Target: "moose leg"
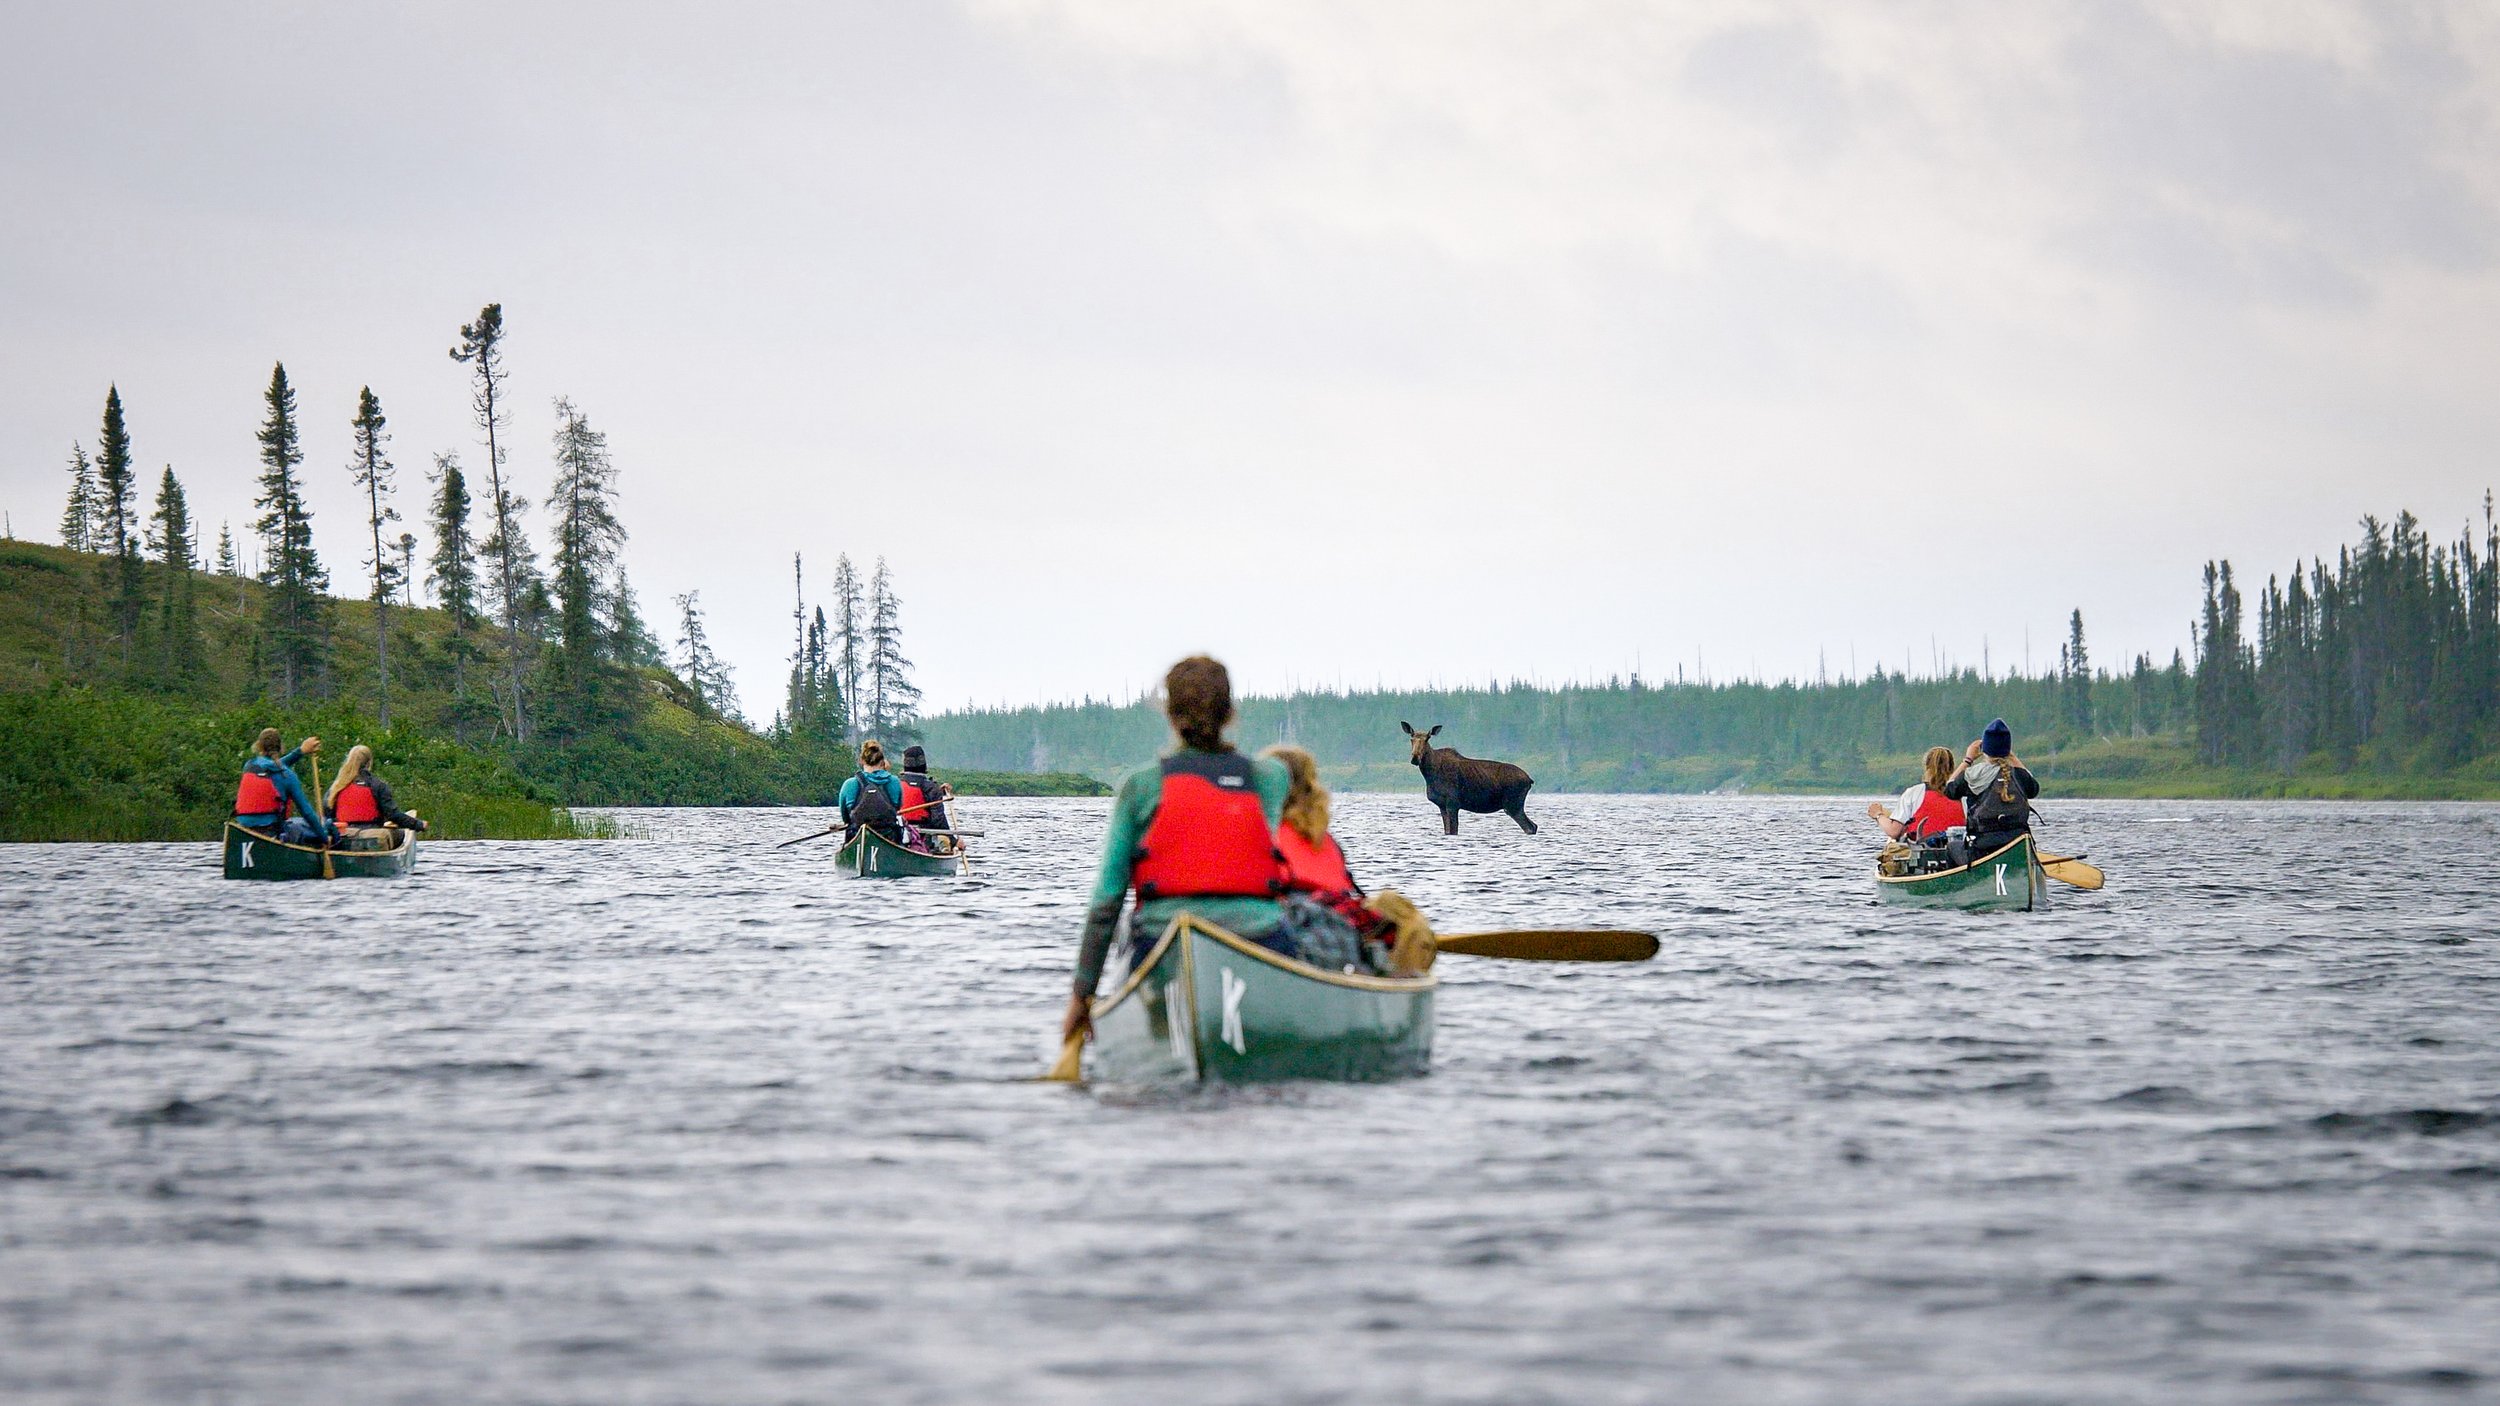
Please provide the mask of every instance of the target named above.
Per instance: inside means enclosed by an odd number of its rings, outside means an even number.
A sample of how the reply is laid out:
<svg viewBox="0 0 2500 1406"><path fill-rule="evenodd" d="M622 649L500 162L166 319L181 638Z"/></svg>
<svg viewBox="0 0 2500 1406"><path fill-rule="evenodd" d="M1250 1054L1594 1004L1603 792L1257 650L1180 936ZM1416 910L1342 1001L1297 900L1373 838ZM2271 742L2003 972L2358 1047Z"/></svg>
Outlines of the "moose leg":
<svg viewBox="0 0 2500 1406"><path fill-rule="evenodd" d="M1459 809L1453 805L1445 805L1442 809L1442 815L1445 835L1454 835L1458 833L1458 825Z"/></svg>
<svg viewBox="0 0 2500 1406"><path fill-rule="evenodd" d="M1504 812L1517 822L1524 832L1532 835L1538 832L1538 826L1525 813L1525 797L1521 796L1513 800L1504 807Z"/></svg>

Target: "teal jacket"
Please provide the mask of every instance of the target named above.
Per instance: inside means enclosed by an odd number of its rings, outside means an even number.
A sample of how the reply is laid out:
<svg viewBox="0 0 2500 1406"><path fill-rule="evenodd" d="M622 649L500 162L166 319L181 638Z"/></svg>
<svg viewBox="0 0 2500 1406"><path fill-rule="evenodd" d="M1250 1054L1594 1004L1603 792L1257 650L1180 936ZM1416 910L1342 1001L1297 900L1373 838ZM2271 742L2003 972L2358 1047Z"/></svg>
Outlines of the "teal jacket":
<svg viewBox="0 0 2500 1406"><path fill-rule="evenodd" d="M1123 779L1115 800L1096 882L1092 892L1075 975L1075 990L1089 996L1097 987L1125 896L1132 887L1135 860L1161 801L1162 776L1159 764L1134 770ZM1279 908L1273 899L1242 896L1191 896L1149 900L1138 904L1131 918L1132 933L1157 935L1183 909L1236 932L1251 936L1275 927ZM1290 777L1282 763L1268 758L1252 759L1252 780L1271 832L1281 822L1283 805L1290 790Z"/></svg>
<svg viewBox="0 0 2500 1406"><path fill-rule="evenodd" d="M864 774L866 778L881 787L899 812L903 802L903 789L900 781L885 768L879 768ZM862 774L855 774L845 780L838 793L838 804L843 817L847 820L860 794Z"/></svg>

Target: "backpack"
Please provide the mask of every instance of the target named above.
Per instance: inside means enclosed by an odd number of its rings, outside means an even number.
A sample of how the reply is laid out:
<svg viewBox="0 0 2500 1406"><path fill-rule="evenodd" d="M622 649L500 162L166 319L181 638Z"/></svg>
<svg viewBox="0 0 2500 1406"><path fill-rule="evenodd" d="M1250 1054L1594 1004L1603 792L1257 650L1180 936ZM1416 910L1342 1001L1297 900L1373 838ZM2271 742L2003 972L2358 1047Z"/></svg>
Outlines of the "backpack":
<svg viewBox="0 0 2500 1406"><path fill-rule="evenodd" d="M854 830L864 826L889 837L899 837L898 811L882 785L863 772L859 776L859 790L845 818L847 824Z"/></svg>
<svg viewBox="0 0 2500 1406"><path fill-rule="evenodd" d="M2009 765L1992 759L1972 766L1964 772L1965 784L1971 794L1968 811L1968 830L1974 833L2000 833L2028 829L2030 814L2029 802ZM1984 778L1979 774L1983 769L1988 773Z"/></svg>

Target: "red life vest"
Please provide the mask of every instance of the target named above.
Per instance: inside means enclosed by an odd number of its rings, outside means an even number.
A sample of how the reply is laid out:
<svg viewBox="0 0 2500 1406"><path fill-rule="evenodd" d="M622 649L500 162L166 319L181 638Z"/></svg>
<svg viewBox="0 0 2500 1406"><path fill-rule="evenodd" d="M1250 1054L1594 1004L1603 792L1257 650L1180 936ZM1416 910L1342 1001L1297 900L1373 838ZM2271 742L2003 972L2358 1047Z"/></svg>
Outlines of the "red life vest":
<svg viewBox="0 0 2500 1406"><path fill-rule="evenodd" d="M1287 889L1310 893L1324 900L1333 900L1353 893L1356 889L1340 846L1332 834L1324 834L1320 844L1314 845L1290 824L1281 824L1275 833L1275 846L1285 865Z"/></svg>
<svg viewBox="0 0 2500 1406"><path fill-rule="evenodd" d="M332 803L332 819L341 824L375 824L382 819L377 801L369 785L361 779L342 788Z"/></svg>
<svg viewBox="0 0 2500 1406"><path fill-rule="evenodd" d="M929 803L931 796L907 776L902 778L903 800L901 816L905 821L924 826L929 824L932 807Z"/></svg>
<svg viewBox="0 0 2500 1406"><path fill-rule="evenodd" d="M1922 840L1943 835L1952 828L1965 825L1965 812L1962 803L1946 797L1942 792L1931 787L1925 790L1920 803L1907 826L1909 838Z"/></svg>
<svg viewBox="0 0 2500 1406"><path fill-rule="evenodd" d="M1237 752L1210 754L1185 750L1161 761L1161 798L1134 861L1132 881L1140 900L1179 896L1273 896L1283 888L1283 865L1252 779L1252 761Z"/></svg>
<svg viewBox="0 0 2500 1406"><path fill-rule="evenodd" d="M288 809L287 803L270 777L260 772L247 769L242 775L238 788L233 814L239 816L274 815L282 818Z"/></svg>

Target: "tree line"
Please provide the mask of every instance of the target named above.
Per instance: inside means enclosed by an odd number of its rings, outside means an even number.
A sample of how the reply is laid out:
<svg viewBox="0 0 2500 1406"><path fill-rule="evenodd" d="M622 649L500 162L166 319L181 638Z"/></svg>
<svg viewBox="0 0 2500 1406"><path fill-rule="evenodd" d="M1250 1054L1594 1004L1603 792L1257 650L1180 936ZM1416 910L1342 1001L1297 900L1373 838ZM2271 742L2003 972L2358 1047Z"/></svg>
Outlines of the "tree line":
<svg viewBox="0 0 2500 1406"><path fill-rule="evenodd" d="M2366 516L2358 543L2342 547L2331 565L2321 556L2268 579L2259 594L2255 638L2245 637L2243 597L2229 561L2208 564L2196 634L2196 745L2207 764L2292 771L2314 756L2345 767L2364 757L2423 769L2455 767L2493 752L2500 735L2500 531L2487 493L2480 544L2470 530L2438 543L2409 511L2389 523Z"/></svg>
<svg viewBox="0 0 2500 1406"><path fill-rule="evenodd" d="M447 730L456 743L556 750L613 733L638 715L637 671L672 668L700 710L742 727L732 670L712 649L696 591L676 596L677 649L665 652L648 627L622 561L628 533L618 510L619 472L606 436L570 398L555 399L543 522L548 550L543 560L532 538L532 503L515 482L504 312L492 303L460 328L448 356L466 369L469 408L483 454L473 470L455 448L433 453L424 520L430 551L402 523L389 422L373 388L360 388L350 420L352 450L346 471L360 498L358 591L371 603L372 700L382 728L394 725L393 606L415 607L422 589L449 624L436 660L448 687L420 721ZM198 529L173 466L164 466L150 517L138 518L137 473L126 409L116 386L108 388L95 455L73 444L60 538L69 549L98 555L104 619L68 625L75 672L91 680L181 695L207 682L198 605L217 579L248 575L230 525L221 527L213 558L204 562ZM316 548L305 488L298 396L281 361L262 395L254 575L265 588L250 628L243 700L285 704L339 696L330 573ZM900 640L900 606L882 558L864 594L845 555L838 566L831 633L821 608L802 621L789 698L770 735L808 745L909 732L920 702Z"/></svg>
<svg viewBox="0 0 2500 1406"><path fill-rule="evenodd" d="M1621 678L1556 687L1510 682L1469 688L1315 691L1243 699L1238 736L1245 746L1296 741L1353 784L1394 784L1407 778L1398 721L1449 725L1444 740L1471 754L1531 760L1554 788L1691 790L1771 775L1781 784L1855 786L1892 776L1901 756L1934 745L1963 746L1994 716L2011 720L2026 759L2080 748L2116 776L2189 765L2282 776L2300 773L2434 774L2500 755L2500 541L2487 499L2482 537L2435 543L2409 513L2389 524L2365 517L2358 543L2265 584L2252 637L2231 563L2208 564L2202 613L2189 623L2190 646L2163 661L2143 652L2113 669L2094 664L2080 608L2071 613L2055 666L2041 670L1940 669L1923 676L1880 667L1862 678L1812 682ZM924 720L930 741L963 765L1081 770L1105 777L1153 757L1165 738L1153 699L966 710Z"/></svg>

